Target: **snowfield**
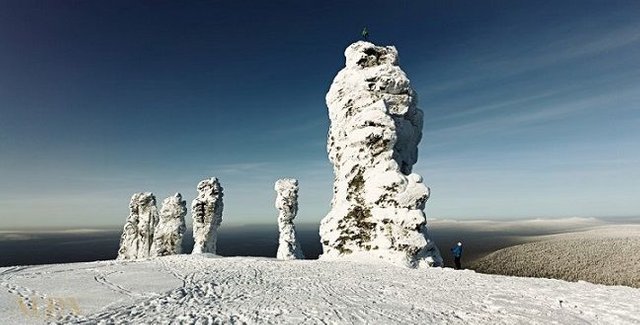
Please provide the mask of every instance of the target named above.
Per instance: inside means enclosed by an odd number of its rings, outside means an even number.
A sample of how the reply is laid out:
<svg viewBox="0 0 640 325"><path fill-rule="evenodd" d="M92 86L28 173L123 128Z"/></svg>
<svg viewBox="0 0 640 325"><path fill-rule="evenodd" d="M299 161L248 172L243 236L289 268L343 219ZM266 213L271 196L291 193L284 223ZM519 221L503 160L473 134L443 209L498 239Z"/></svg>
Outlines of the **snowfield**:
<svg viewBox="0 0 640 325"><path fill-rule="evenodd" d="M0 324L46 323L101 324L136 323L161 324L207 324L211 323L258 324L318 324L335 323L408 324L412 323L483 324L563 323L640 324L640 290L628 287L599 285L583 282L574 283L557 280L487 275L444 268L408 269L381 263L361 263L342 261L297 260L287 261L266 258L236 257L223 258L206 254L202 255L178 255L138 261L115 261L0 268Z"/></svg>

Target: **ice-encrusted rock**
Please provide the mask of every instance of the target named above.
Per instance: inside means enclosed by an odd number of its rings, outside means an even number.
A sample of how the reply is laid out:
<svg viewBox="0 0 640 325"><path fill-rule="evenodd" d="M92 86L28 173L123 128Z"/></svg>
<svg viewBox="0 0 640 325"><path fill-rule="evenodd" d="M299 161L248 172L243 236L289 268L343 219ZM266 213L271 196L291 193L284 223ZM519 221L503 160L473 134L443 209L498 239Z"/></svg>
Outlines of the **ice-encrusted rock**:
<svg viewBox="0 0 640 325"><path fill-rule="evenodd" d="M413 267L442 264L442 259L437 248L427 235L426 218L423 210L429 195L429 188L425 186L420 175L411 172L418 156L418 144L422 138L423 113L417 106L417 94L411 87L408 78L398 65L398 52L394 46L382 47L361 41L350 45L345 51L346 65L336 76L326 96L326 102L331 123L328 135L327 151L334 170L334 192L331 210L321 223L320 232L323 248L322 258L381 259L397 264Z"/></svg>
<svg viewBox="0 0 640 325"><path fill-rule="evenodd" d="M132 196L129 206L130 212L121 237L120 246L117 259L133 259L146 258L151 256L151 247L153 242L154 230L158 222L158 215L155 196L151 193L136 193Z"/></svg>
<svg viewBox="0 0 640 325"><path fill-rule="evenodd" d="M155 229L152 250L152 256L162 256L180 254L182 253L182 247L183 235L186 229L185 218L187 212L186 201L184 201L180 192L165 199L162 204L159 215L159 221Z"/></svg>
<svg viewBox="0 0 640 325"><path fill-rule="evenodd" d="M296 238L296 233L293 221L297 214L298 208L298 180L290 178L284 178L276 181L274 188L277 194L275 202L275 206L279 212L278 216L279 236L279 246L277 252L277 258L283 260L304 259L304 255Z"/></svg>
<svg viewBox="0 0 640 325"><path fill-rule="evenodd" d="M217 178L213 177L202 181L197 186L198 195L192 202L193 232L194 242L193 254L204 253L209 253L216 254L217 235L217 231L222 221L223 205L223 190Z"/></svg>
<svg viewBox="0 0 640 325"><path fill-rule="evenodd" d="M130 212L126 222L123 228L123 232L120 239L117 259L120 260L137 259L138 243L137 231L138 225L137 200L138 193L133 195L130 201L129 208Z"/></svg>

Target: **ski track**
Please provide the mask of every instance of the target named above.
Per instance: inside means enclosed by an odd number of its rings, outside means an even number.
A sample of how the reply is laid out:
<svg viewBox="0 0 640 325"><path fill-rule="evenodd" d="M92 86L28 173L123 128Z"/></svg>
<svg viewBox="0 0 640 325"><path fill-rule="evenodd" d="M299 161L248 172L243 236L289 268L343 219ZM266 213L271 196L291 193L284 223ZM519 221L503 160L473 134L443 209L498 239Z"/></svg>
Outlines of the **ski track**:
<svg viewBox="0 0 640 325"><path fill-rule="evenodd" d="M57 320L58 324L112 324L135 323L160 324L337 324L369 323L392 324L422 323L459 324L542 324L557 323L640 324L640 290L626 287L610 287L585 283L571 283L557 280L522 278L476 274L471 271L456 271L449 269L406 269L385 264L362 264L349 262L307 261L280 261L266 258L240 257L227 258L181 255L134 262L64 264L42 267L12 267L0 271L0 283L10 292L16 294L28 304L31 296L46 297L44 289L17 286L14 279L63 272L82 272L88 279L77 285L79 290L91 284L105 287L123 296L121 303L115 302L87 315L67 314ZM137 292L133 284L144 279L114 278L113 274L126 272L129 267L167 275L178 280L179 285L164 292Z"/></svg>
<svg viewBox="0 0 640 325"><path fill-rule="evenodd" d="M114 291L125 295L134 298L139 298L148 297L150 294L144 294L135 292L124 287L114 283L108 280L108 276L116 273L120 273L120 271L115 271L106 273L102 273L96 270L98 274L94 276L94 280L98 283L109 288Z"/></svg>

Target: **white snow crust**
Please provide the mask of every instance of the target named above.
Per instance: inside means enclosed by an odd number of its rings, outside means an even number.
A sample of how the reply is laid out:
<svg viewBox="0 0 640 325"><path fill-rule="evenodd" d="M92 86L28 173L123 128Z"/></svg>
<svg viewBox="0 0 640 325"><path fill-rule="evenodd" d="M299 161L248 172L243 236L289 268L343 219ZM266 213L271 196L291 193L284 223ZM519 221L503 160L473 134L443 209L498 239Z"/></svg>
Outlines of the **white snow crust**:
<svg viewBox="0 0 640 325"><path fill-rule="evenodd" d="M151 248L153 241L154 231L159 219L156 203L156 199L153 193L148 192L146 193L135 193L132 197L129 205L130 213L124 227L120 242L117 259L123 260L132 259L147 258L153 255Z"/></svg>
<svg viewBox="0 0 640 325"><path fill-rule="evenodd" d="M152 256L161 256L178 254L182 254L182 244L184 232L186 231L185 217L187 213L186 202L182 198L181 193L177 193L167 198L163 201L159 216L159 221L155 229L152 248L151 247Z"/></svg>
<svg viewBox="0 0 640 325"><path fill-rule="evenodd" d="M426 217L423 211L429 195L429 188L425 186L421 176L412 172L412 167L417 162L418 150L417 146L422 137L423 113L417 106L417 93L411 88L409 80L398 64L398 53L395 47L382 47L362 41L350 45L345 51L346 65L336 76L326 96L326 102L331 123L328 136L327 149L334 171L334 191L331 210L322 221L320 228L323 250L322 259L346 258L351 259L380 259L401 265L412 267L440 265L442 261L439 251L427 234Z"/></svg>
<svg viewBox="0 0 640 325"><path fill-rule="evenodd" d="M478 274L471 271L457 271L447 268L404 268L385 263L356 263L349 261L296 260L288 261L246 257L222 258L209 254L177 255L135 261L114 261L0 268L0 324L42 324L46 322L67 324L351 324L640 324L640 289L556 280Z"/></svg>
<svg viewBox="0 0 640 325"><path fill-rule="evenodd" d="M217 236L218 229L222 222L223 204L223 189L218 179L214 177L203 180L197 185L198 196L192 202L193 233L194 243L193 254L208 253L216 254Z"/></svg>
<svg viewBox="0 0 640 325"><path fill-rule="evenodd" d="M277 253L277 258L283 260L300 259L304 259L304 255L296 238L296 233L293 221L297 214L298 210L298 180L291 178L284 178L276 181L274 188L277 194L275 202L275 206L278 210L279 242Z"/></svg>

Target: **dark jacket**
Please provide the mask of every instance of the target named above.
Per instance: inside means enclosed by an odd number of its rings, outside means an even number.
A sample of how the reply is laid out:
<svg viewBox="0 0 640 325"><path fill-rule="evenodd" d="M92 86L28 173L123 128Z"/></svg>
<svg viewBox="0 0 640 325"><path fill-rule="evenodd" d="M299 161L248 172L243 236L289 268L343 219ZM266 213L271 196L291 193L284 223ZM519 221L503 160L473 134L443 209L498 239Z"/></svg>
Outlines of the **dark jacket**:
<svg viewBox="0 0 640 325"><path fill-rule="evenodd" d="M451 250L455 258L456 257L461 257L463 249L462 250L462 246L455 245Z"/></svg>

